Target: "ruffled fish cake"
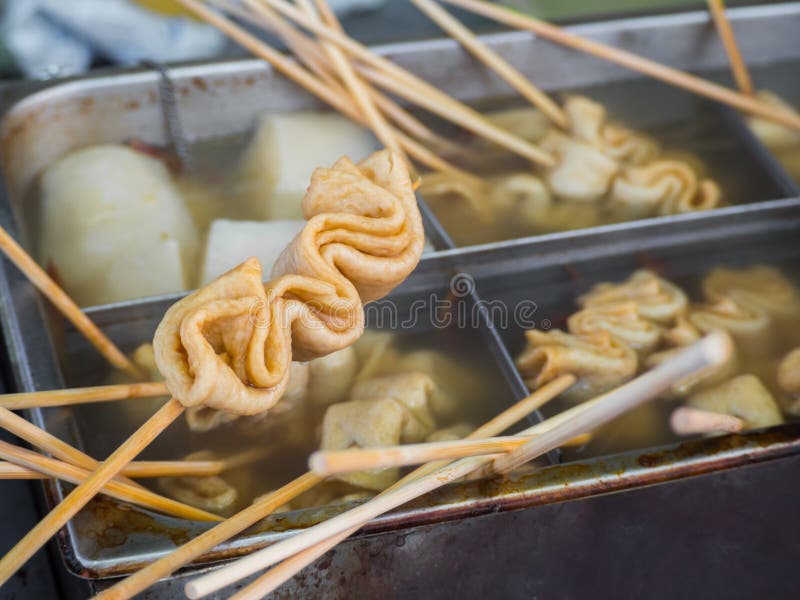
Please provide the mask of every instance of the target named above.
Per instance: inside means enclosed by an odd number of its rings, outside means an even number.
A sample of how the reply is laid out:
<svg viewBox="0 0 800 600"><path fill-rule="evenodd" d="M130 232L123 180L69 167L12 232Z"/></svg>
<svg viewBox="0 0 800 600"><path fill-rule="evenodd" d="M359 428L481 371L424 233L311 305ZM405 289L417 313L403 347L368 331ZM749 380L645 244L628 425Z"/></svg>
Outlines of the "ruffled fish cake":
<svg viewBox="0 0 800 600"><path fill-rule="evenodd" d="M688 307L688 300L685 293L679 288L665 279L659 277L651 271L642 269L635 272L625 281L621 283L601 283L596 285L587 293L578 298L578 302L583 308L587 308L629 301L636 303L640 316L659 324L669 325Z"/></svg>
<svg viewBox="0 0 800 600"><path fill-rule="evenodd" d="M356 165L343 158L331 169L316 169L302 208L310 221L279 258L273 270L273 279L264 286L260 265L253 258L170 307L153 337L156 361L172 395L187 407L201 405L239 415L254 415L272 408L286 389L292 359L309 360L349 346L363 333L363 302L379 299L403 281L418 263L425 239L422 224L405 161L385 150Z"/></svg>
<svg viewBox="0 0 800 600"><path fill-rule="evenodd" d="M599 394L619 385L635 375L638 363L636 352L624 342L614 337L606 331L599 331L586 335L572 335L559 330L546 331L530 330L525 333L527 346L515 363L530 389L534 389L563 374L572 374L578 378L578 382L567 392L566 397L572 400L580 400Z"/></svg>

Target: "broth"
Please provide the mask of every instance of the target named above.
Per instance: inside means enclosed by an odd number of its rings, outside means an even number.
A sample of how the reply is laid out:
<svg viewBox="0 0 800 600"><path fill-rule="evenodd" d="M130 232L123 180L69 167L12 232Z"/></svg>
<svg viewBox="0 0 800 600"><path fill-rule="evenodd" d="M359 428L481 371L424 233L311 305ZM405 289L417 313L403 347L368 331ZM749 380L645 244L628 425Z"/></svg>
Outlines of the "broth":
<svg viewBox="0 0 800 600"><path fill-rule="evenodd" d="M581 447L563 449L564 460L571 461L661 445L686 439L675 435L671 430L669 424L670 413L676 408L684 404L685 398L658 398L618 418L597 431L589 443ZM748 373L757 376L780 405L780 398L787 394L778 388L776 377L778 365L788 352L800 346L800 320L793 320L790 327L782 327L779 332L772 331L768 352L762 355L739 351L740 362L736 371L724 379ZM665 276L667 280L684 290L692 303L703 301L700 287L704 274L686 276ZM800 266L795 260L771 263L797 287L800 283ZM551 416L569 406L565 402L557 400L542 408L546 416ZM554 322L554 327L566 327L566 317ZM796 421L797 417L782 411L784 418L790 421ZM578 310L578 306L574 305L573 310Z"/></svg>
<svg viewBox="0 0 800 600"><path fill-rule="evenodd" d="M776 185L758 166L743 159L741 142L728 128L716 106L652 81L638 81L603 85L573 92L586 95L606 106L611 119L652 137L663 147L665 155L685 160L721 186L723 204L733 204L778 198L783 195ZM196 288L204 282L204 258L210 223L216 219L262 221L248 200L248 191L258 187L260 179L242 166L255 133L250 132L194 142L190 145L191 167L188 172L172 174L172 181L194 223L198 238L190 257L182 255L183 283L172 283L170 289L157 288L153 293L142 293L142 288L132 285L110 297L101 293L94 298L91 291L81 295L71 280L80 274L62 278L63 286L83 305L93 305ZM581 203L559 200L556 215L546 221L515 218L503 218L482 222L459 204L436 202L429 196L433 211L457 245L462 246L619 222L634 217L596 209L596 203ZM482 176L492 177L502 174L532 172L527 162L498 149L484 146L478 150L478 160L461 166ZM49 262L41 247L44 228L42 178L40 174L23 204L27 238L42 263ZM471 147L476 141L463 132L429 120L430 125L458 146ZM519 99L493 98L475 105L478 110L488 112L520 105ZM109 246L103 252L115 252Z"/></svg>
<svg viewBox="0 0 800 600"><path fill-rule="evenodd" d="M653 81L646 80L596 86L585 89L564 91L563 98L575 93L586 96L606 107L610 119L654 139L662 148L664 157L684 160L697 169L698 173L717 182L722 190L721 203L727 205L779 198L784 196L772 180L764 174L754 160L749 161L742 155L743 144L725 121L722 112L717 106ZM426 199L456 244L463 246L629 221L632 217L597 208L597 203L574 202L559 200L554 203L564 213L538 223L520 218L502 219L485 225L475 226L475 214L465 214L464 204L445 197L438 201L429 195ZM497 150L481 152L479 161L461 163L463 167L487 177L535 172L526 161L509 153ZM494 98L480 103L477 107L483 113L525 106L518 99ZM447 135L455 136L459 143L468 147L474 139L431 122Z"/></svg>
<svg viewBox="0 0 800 600"><path fill-rule="evenodd" d="M308 455L319 448L319 431L325 410L312 408L303 412L301 427L291 427L288 441L279 428L264 435L244 434L240 425L234 422L205 433L191 432L184 417L178 420L142 453L140 460L162 460L181 459L191 452L212 451L216 456L224 457L254 448L275 447L263 460L225 473L221 476L238 491L238 498L235 505L226 510L226 514L245 507L255 498L279 487L306 471ZM490 353L480 342L476 332L445 331L394 333L390 342L393 354L370 366L371 375L364 373L365 379L401 372L403 360L420 355L420 351L438 356L432 364L437 372L430 374L452 393L458 393L458 414L446 420L437 420L437 429L464 422L475 428L509 406L513 401L513 395L498 370ZM107 456L164 402L164 398L155 398L77 406L72 409L84 450L92 456ZM164 488L155 479L141 479L141 483L159 493L165 494ZM321 495L310 501L333 501L329 496ZM359 363L359 369L363 369L369 358ZM81 385L85 383L75 381L69 385ZM359 351L358 341L354 347ZM346 491L355 491L341 486Z"/></svg>
<svg viewBox="0 0 800 600"><path fill-rule="evenodd" d="M775 93L795 111L800 110L800 85L798 81L797 74L800 63L795 61L778 63L768 66L755 68L751 71L757 91L764 90ZM800 184L800 134L795 132L795 140L786 147L770 148L769 140L762 140L771 151L777 160L796 183Z"/></svg>

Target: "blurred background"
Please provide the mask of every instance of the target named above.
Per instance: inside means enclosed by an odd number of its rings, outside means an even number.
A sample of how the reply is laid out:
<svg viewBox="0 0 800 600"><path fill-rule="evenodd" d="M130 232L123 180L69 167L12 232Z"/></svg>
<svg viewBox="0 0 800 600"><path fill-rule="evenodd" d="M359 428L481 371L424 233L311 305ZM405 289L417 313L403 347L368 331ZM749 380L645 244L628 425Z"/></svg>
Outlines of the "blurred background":
<svg viewBox="0 0 800 600"><path fill-rule="evenodd" d="M168 63L239 57L244 53L218 32L194 20L173 0L1 0L2 20L0 26L0 75L4 78L48 79L78 75L93 69L118 65L131 65L147 59ZM350 34L364 42L372 44L437 37L440 31L409 3L401 0L333 0L331 3L343 19ZM564 23L634 15L694 9L706 6L701 0L540 0L506 0L502 3L548 20ZM494 24L455 10L459 17L474 30L486 32L497 28ZM729 5L754 4L759 2L728 2Z"/></svg>

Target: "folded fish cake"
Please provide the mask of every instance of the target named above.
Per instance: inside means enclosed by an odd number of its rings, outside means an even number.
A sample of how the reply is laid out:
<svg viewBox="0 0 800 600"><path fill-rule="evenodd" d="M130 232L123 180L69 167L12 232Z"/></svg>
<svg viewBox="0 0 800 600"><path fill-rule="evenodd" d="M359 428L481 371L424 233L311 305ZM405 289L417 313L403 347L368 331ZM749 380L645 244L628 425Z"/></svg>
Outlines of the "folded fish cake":
<svg viewBox="0 0 800 600"><path fill-rule="evenodd" d="M688 305L688 299L685 293L680 288L649 270L641 269L633 273L626 281L619 283L599 283L592 287L589 292L578 298L578 304L584 308L593 307L627 301L636 302L640 316L662 325L670 325L684 312Z"/></svg>
<svg viewBox="0 0 800 600"><path fill-rule="evenodd" d="M739 418L744 421L746 429L754 429L767 427L783 423L784 421L777 402L758 377L750 374L744 374L733 378L712 388L704 390L690 396L686 402L691 406L704 410L731 415Z"/></svg>
<svg viewBox="0 0 800 600"><path fill-rule="evenodd" d="M624 342L605 331L599 331L585 335L574 335L555 329L546 332L531 330L524 333L528 344L515 362L529 388L533 390L563 374L574 374L579 381L565 393L564 397L572 401L581 401L609 390L632 378L636 374L638 363L636 352Z"/></svg>

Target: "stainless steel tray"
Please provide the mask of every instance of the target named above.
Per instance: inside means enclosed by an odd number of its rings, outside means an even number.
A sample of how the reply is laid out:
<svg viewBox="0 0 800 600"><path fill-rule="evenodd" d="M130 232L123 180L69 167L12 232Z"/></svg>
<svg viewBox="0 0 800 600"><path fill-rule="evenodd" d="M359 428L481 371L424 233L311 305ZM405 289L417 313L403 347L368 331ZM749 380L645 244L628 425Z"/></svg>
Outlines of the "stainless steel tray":
<svg viewBox="0 0 800 600"><path fill-rule="evenodd" d="M756 244L759 260L800 260L795 242L800 226L800 200L788 199L725 208L707 213L649 220L462 249L446 250L426 259L393 298L402 305L433 292L445 293L454 273L469 273L477 282L479 294L497 295L498 275L515 286L522 274L541 285L541 296L534 298L544 312L565 283L565 266L578 261L590 271L594 260L603 262L604 273L622 276L632 267L631 254L644 252L665 259L704 247L708 265L726 263L743 244ZM630 488L795 453L800 444L792 425L770 433L695 442L663 450L658 460L642 459L639 451L616 458L588 461L576 468L556 466L513 481L459 484L375 521L366 530L378 531ZM163 140L153 72L110 75L58 85L23 100L5 117L0 134L0 161L6 181L0 223L25 236L25 190L41 167L72 147L105 141L120 141L133 133L155 143ZM0 271L0 308L11 375L18 390L35 390L99 382L101 362L72 329L66 326L14 269L4 262ZM265 110L290 110L317 105L313 100L254 60L173 69L186 131L194 139L247 131L257 114ZM100 500L57 539L70 569L83 577L102 578L129 572L204 526L137 512L147 524L147 533L130 535L124 545L101 549L85 532L87 518L110 524L117 505ZM685 69L722 68L725 60L703 12L618 21L574 28L593 37L621 45ZM561 89L634 79L634 75L599 61L556 48L526 34L508 33L485 38L547 89ZM466 101L506 94L504 87L460 51L451 40L384 47L381 51ZM747 54L752 63L766 64L800 57L800 48L790 43L800 22L800 5L794 3L730 11L742 39L763 41ZM173 296L89 309L91 316L127 350L146 338ZM511 400L526 392L509 359L508 347L516 352L519 332L497 330L484 313L475 331L455 331L466 339L481 339ZM325 517L334 509L314 509L271 518L266 532L241 537L201 559L206 562L244 553ZM69 410L30 411L32 419L72 443L83 441ZM51 502L62 498L61 486L45 484ZM469 307L481 298L472 293L461 300ZM749 162L760 170L757 157Z"/></svg>
<svg viewBox="0 0 800 600"><path fill-rule="evenodd" d="M23 244L31 234L31 213L28 192L37 173L68 150L91 144L122 141L133 136L158 145L166 142L157 91L157 73L146 71L95 76L55 85L26 98L11 107L0 124L0 164L5 182L4 191ZM638 74L583 54L556 46L521 31L488 35L484 39L545 90L595 90L614 110L623 111L625 120L640 128L657 128L688 120L709 107L705 102L665 85L644 80ZM247 133L263 111L289 111L322 106L311 96L258 61L235 61L173 68L168 73L177 86L176 94L184 130L190 141ZM651 57L659 61L688 70L720 69L726 65L724 53L705 12L621 20L573 27L577 32ZM382 46L378 51L458 98L475 103L509 96L511 90L500 79L469 56L451 39ZM800 47L791 43L800 19L800 2L730 10L730 17L746 47L748 63L757 66L800 59ZM797 190L787 188L786 181L763 167L763 148L742 140L739 128L714 125L712 141L725 147L716 160L731 168L731 194L744 187L745 197L735 198L735 202L767 200L794 195ZM633 81L631 89L614 84Z"/></svg>
<svg viewBox="0 0 800 600"><path fill-rule="evenodd" d="M596 279L620 279L643 262L660 265L672 277L687 278L719 265L739 265L750 262L777 262L800 274L800 250L793 242L800 233L800 200L786 200L733 209L706 219L693 215L671 220L645 224L636 231L610 227L586 235L578 234L471 251L452 250L424 260L415 274L393 296L402 320L414 301L452 298L450 283L454 275L474 277L478 294L462 297L468 315L477 300L501 300L511 307L522 298L537 302L536 319L553 319L567 309L576 292ZM783 456L800 450L797 425L787 425L768 432L674 444L665 447L576 462L506 481L459 484L379 518L365 529L369 532L393 530L501 510L537 505L641 486ZM68 526L68 535L59 539L71 570L86 577L106 577L128 572L187 537L202 531L206 526L172 519L134 509L138 530L127 525L126 514L111 501L102 500L95 502ZM480 321L472 328L454 328L441 334L455 336L454 347L488 341L486 355L506 382L496 395L519 399L526 393L508 358L508 349L519 350L521 330ZM151 332L170 300L162 300L89 310L92 317L123 348L133 347ZM247 552L340 511L341 506L294 512L269 518L260 533L246 535L215 550L200 562L214 561ZM78 333L67 330L63 339L64 360L50 368L61 369L69 386L94 383L105 367ZM66 441L97 450L102 440L87 441L68 410L32 411L35 419ZM111 539L128 537L125 544L106 546L99 531L112 529ZM111 430L94 433L111 445L125 433ZM61 487L49 486L51 502L62 498ZM38 380L43 387L57 384L57 380ZM166 456L157 443L154 456ZM576 284L575 273L585 274Z"/></svg>

